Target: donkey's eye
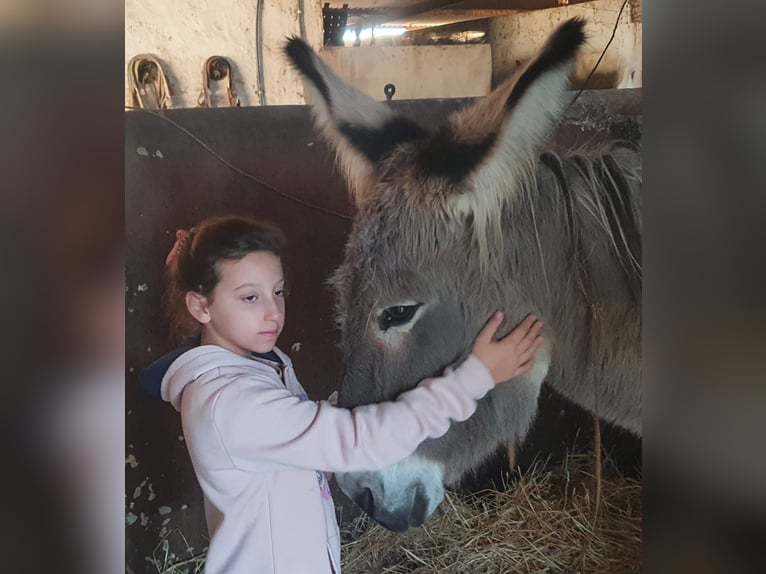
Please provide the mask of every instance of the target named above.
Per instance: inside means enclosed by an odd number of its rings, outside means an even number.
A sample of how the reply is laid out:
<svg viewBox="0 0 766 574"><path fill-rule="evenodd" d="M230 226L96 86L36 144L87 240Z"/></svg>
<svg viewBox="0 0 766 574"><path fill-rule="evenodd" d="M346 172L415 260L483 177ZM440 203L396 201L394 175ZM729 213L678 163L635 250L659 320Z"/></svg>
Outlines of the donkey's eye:
<svg viewBox="0 0 766 574"><path fill-rule="evenodd" d="M388 328L405 324L411 320L417 310L422 305L418 304L414 304L412 305L405 305L393 306L385 309L381 314L379 321L379 325L382 331L386 331Z"/></svg>

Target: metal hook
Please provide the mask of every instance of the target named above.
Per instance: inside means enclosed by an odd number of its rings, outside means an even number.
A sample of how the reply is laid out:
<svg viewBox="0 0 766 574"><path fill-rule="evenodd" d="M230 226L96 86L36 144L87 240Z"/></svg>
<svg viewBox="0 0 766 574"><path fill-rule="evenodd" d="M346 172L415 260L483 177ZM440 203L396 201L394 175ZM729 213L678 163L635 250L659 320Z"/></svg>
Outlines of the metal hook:
<svg viewBox="0 0 766 574"><path fill-rule="evenodd" d="M210 93L210 81L226 81L226 91L228 102L230 107L239 107L240 103L239 99L232 86L232 71L231 66L226 58L219 56L212 56L206 60L203 70L203 88L198 99L198 103L200 107L213 107L211 102Z"/></svg>
<svg viewBox="0 0 766 574"><path fill-rule="evenodd" d="M391 101L396 91L396 87L393 83L389 83L384 86L384 93L386 97L387 101Z"/></svg>

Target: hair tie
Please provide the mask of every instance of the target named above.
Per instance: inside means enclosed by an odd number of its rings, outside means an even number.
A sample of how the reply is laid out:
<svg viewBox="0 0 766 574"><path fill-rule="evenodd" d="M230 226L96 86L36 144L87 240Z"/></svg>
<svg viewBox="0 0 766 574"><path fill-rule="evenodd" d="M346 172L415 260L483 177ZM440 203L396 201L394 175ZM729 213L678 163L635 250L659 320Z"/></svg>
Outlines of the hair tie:
<svg viewBox="0 0 766 574"><path fill-rule="evenodd" d="M176 240L168 255L166 259L166 265L170 265L173 260L177 255L179 253L190 234L189 231L179 229L176 232Z"/></svg>

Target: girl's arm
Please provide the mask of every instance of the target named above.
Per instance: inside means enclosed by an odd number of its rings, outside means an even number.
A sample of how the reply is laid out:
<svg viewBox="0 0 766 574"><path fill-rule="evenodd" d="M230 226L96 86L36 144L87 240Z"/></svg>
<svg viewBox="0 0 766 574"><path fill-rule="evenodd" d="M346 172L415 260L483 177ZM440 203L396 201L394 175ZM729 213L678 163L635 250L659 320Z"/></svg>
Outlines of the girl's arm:
<svg viewBox="0 0 766 574"><path fill-rule="evenodd" d="M424 439L441 437L448 429L452 420L463 421L472 415L476 408L476 401L493 388L494 383L488 371L476 357L472 356L456 369L448 371L443 377L425 380L412 390L403 393L394 401L360 406L352 410L334 407L327 402L302 401L285 390L261 386L251 377L238 377L219 391L212 412L212 422L221 447L228 455L234 467L250 471L282 469L286 467L341 472L384 468L411 454Z"/></svg>
<svg viewBox="0 0 766 574"><path fill-rule="evenodd" d="M274 388L269 382L246 376L237 377L218 389L213 396L204 397L205 383L192 396L184 397L183 413L186 420L208 419L210 425L193 426L199 431L196 439L207 443L205 452L220 452L233 467L251 471L296 468L341 472L379 469L391 465L412 453L424 439L441 437L449 428L451 421L463 421L474 413L477 401L493 388L496 380L500 381L524 374L531 369L531 357L541 343L539 332L541 324L530 317L501 341L493 341L492 336L502 320L500 316L494 318L478 336L472 353L466 361L456 369L447 369L444 376L425 380L412 390L403 393L394 401L366 405L350 410L334 407L326 402L302 401L284 389ZM195 432L192 428L185 424L185 432Z"/></svg>

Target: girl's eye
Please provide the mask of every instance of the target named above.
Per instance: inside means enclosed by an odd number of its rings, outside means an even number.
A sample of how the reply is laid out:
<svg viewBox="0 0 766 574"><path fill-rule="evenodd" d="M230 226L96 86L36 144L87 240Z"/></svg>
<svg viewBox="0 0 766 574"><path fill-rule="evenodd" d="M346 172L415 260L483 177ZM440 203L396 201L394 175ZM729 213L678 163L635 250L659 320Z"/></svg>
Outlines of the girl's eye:
<svg viewBox="0 0 766 574"><path fill-rule="evenodd" d="M258 297L254 295L250 295L243 298L245 302L254 302L257 298Z"/></svg>
<svg viewBox="0 0 766 574"><path fill-rule="evenodd" d="M284 297L286 294L286 289L280 289L275 292L275 295L280 297Z"/></svg>

